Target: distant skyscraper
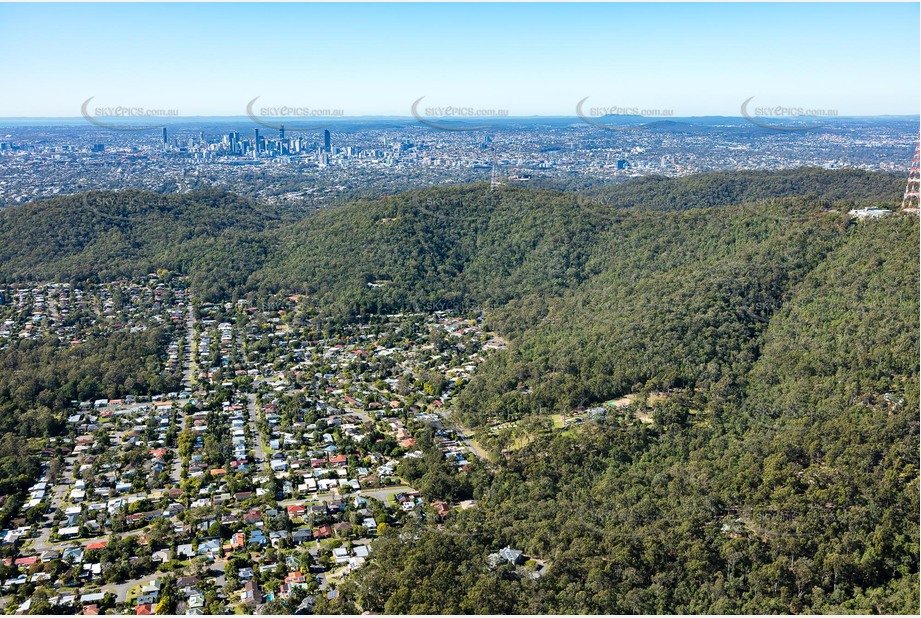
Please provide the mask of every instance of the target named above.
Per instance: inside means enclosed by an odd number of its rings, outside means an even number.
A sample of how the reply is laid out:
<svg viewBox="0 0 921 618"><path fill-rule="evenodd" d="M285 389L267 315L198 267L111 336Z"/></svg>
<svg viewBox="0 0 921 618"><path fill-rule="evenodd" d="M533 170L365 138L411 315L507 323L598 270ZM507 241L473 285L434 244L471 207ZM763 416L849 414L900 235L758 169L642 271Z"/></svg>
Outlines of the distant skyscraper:
<svg viewBox="0 0 921 618"><path fill-rule="evenodd" d="M280 125L279 130L279 139L283 141L285 138L285 130L283 125Z"/></svg>
<svg viewBox="0 0 921 618"><path fill-rule="evenodd" d="M162 132L162 139L165 147L168 143L167 127L163 127Z"/></svg>
<svg viewBox="0 0 921 618"><path fill-rule="evenodd" d="M254 128L254 153L258 155L260 147L259 143L260 139L259 130L257 127L255 130Z"/></svg>
<svg viewBox="0 0 921 618"><path fill-rule="evenodd" d="M324 149L327 153L331 151L331 135L328 130L324 130Z"/></svg>

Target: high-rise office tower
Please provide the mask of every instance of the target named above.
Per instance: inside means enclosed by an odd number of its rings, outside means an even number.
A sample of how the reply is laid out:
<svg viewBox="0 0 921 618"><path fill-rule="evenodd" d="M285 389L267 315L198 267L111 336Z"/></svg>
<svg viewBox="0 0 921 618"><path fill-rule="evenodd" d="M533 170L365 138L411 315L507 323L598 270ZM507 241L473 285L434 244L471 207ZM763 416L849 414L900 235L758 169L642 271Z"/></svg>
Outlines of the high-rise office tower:
<svg viewBox="0 0 921 618"><path fill-rule="evenodd" d="M162 139L165 147L168 143L167 127L163 127L162 132Z"/></svg>
<svg viewBox="0 0 921 618"><path fill-rule="evenodd" d="M285 138L285 130L283 125L280 125L279 130L279 140L283 141Z"/></svg>
<svg viewBox="0 0 921 618"><path fill-rule="evenodd" d="M258 155L260 148L260 141L259 130L257 127L254 131L254 154Z"/></svg>
<svg viewBox="0 0 921 618"><path fill-rule="evenodd" d="M331 151L331 135L329 130L324 130L324 149L327 153Z"/></svg>

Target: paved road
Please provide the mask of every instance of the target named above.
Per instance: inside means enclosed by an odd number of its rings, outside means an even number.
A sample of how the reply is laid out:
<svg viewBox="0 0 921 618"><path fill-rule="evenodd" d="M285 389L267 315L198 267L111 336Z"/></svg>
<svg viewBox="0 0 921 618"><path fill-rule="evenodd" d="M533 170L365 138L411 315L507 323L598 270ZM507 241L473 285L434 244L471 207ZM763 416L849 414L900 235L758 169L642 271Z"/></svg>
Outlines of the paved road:
<svg viewBox="0 0 921 618"><path fill-rule="evenodd" d="M173 459L171 473L172 482L178 486L181 482L182 460L178 452L178 448L173 448ZM184 428L184 421L185 415L181 408L178 413L178 418L177 429L178 433L182 432Z"/></svg>
<svg viewBox="0 0 921 618"><path fill-rule="evenodd" d="M225 570L227 561L223 559L218 558L209 566L209 577L212 577L215 587L220 591L226 583Z"/></svg>
<svg viewBox="0 0 921 618"><path fill-rule="evenodd" d="M187 331L186 338L185 353L183 362L184 366L182 384L184 388L191 389L197 380L194 374L192 349L194 338L194 327L196 320L194 307L190 299L186 321ZM172 464L171 477L174 483L178 485L181 481L182 460L177 449L174 453L174 460ZM185 429L185 413L180 409L178 416L177 430L180 434Z"/></svg>
<svg viewBox="0 0 921 618"><path fill-rule="evenodd" d="M415 491L414 489L408 486L398 486L379 489L364 489L357 491L354 495L369 497L376 499L386 504L388 497L394 494Z"/></svg>
<svg viewBox="0 0 921 618"><path fill-rule="evenodd" d="M103 592L113 592L116 596L116 601L119 603L124 603L127 599L128 590L138 584L146 583L155 578L159 577L159 575L155 573L142 578L133 580L131 580L117 584L106 584L101 586L100 589Z"/></svg>
<svg viewBox="0 0 921 618"><path fill-rule="evenodd" d="M187 328L184 365L184 369L183 386L190 388L194 385L196 378L193 372L193 357L192 352L194 337L194 327L196 320L194 309L190 299L186 322Z"/></svg>
<svg viewBox="0 0 921 618"><path fill-rule="evenodd" d="M284 507L296 504L302 504L319 501L320 502L329 502L343 497L347 499L356 496L370 497L386 503L388 497L394 494L415 491L414 489L408 486L396 486L378 489L363 489L346 495L331 494L316 495L298 499L289 499L277 502L279 506Z"/></svg>
<svg viewBox="0 0 921 618"><path fill-rule="evenodd" d="M102 592L113 592L116 596L116 602L123 603L127 600L128 593L131 588L139 584L145 584L154 579L162 578L162 574L157 573L153 573L142 578L131 580L116 584L104 584L98 587ZM98 586L92 585L86 585L79 590L82 595L88 590L95 590Z"/></svg>
<svg viewBox="0 0 921 618"><path fill-rule="evenodd" d="M37 551L45 551L51 547L48 542L50 535L54 514L63 503L65 497L72 487L70 484L64 484L59 481L55 484L55 480L45 476L44 480L52 486L52 496L50 504L50 513L46 513L43 517L42 527L38 537L35 540L33 544ZM74 465L76 461L76 457L68 457L64 459L64 468L60 470L58 475L60 479L71 478Z"/></svg>
<svg viewBox="0 0 921 618"><path fill-rule="evenodd" d="M264 446L262 437L257 428L258 412L256 401L256 395L251 393L246 394L250 421L250 431L253 436L254 442L254 448L256 463L261 462L265 470L270 474L272 474L269 463L266 459Z"/></svg>
<svg viewBox="0 0 921 618"><path fill-rule="evenodd" d="M47 541L48 533L33 540L32 549L36 552L41 552L51 550L62 551L69 548L80 546L84 547L91 543L103 541L108 541L111 535L109 533L95 537L77 539L53 543ZM118 533L121 539L133 536L137 536L148 532L147 527L123 533Z"/></svg>
<svg viewBox="0 0 921 618"><path fill-rule="evenodd" d="M450 420L450 411L442 409L438 411L438 415L442 420L443 425L448 429L452 429L458 434L458 440L464 444L470 451L474 453L479 459L489 461L489 456L486 451L475 442L469 438L471 431L458 423Z"/></svg>

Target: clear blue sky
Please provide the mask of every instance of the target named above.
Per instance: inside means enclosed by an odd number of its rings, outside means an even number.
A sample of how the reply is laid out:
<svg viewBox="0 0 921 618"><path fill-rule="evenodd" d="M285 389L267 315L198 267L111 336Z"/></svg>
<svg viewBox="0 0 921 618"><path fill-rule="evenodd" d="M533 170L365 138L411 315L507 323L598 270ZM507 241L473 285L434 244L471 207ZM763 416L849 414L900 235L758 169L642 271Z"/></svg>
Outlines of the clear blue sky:
<svg viewBox="0 0 921 618"><path fill-rule="evenodd" d="M738 115L742 101L755 95L752 105L779 105L837 110L840 115L911 114L919 113L919 4L860 4L257 4L0 4L0 42L2 49L0 116L78 116L81 102L94 95L94 105L179 109L180 115L243 115L247 101L260 95L259 105L342 109L346 115L408 115L411 102L426 95L423 105L507 109L510 115L573 115L577 101L589 95L588 105L669 109L676 115Z"/></svg>

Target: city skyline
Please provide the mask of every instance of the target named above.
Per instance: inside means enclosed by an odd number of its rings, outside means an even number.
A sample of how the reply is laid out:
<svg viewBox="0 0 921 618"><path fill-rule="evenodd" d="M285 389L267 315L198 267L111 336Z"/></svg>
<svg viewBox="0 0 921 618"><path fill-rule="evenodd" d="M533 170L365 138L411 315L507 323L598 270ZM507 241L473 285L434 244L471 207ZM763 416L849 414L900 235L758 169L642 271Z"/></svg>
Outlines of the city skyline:
<svg viewBox="0 0 921 618"><path fill-rule="evenodd" d="M93 105L173 110L179 118L243 116L254 97L270 108L286 106L338 111L341 117L411 117L411 104L424 96L423 106L502 110L509 117L561 117L576 115L575 104L589 96L587 106L670 112L673 117L740 116L740 106L751 96L758 105L831 110L839 116L916 115L919 95L917 40L918 4L670 4L548 5L489 4L464 6L420 4L374 5L163 5L0 5L0 34L8 44L10 62L0 82L5 92L16 93L0 102L0 118L79 118L81 105L92 97Z"/></svg>

